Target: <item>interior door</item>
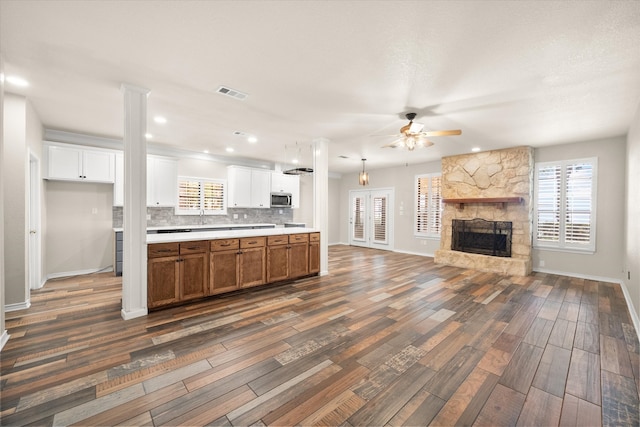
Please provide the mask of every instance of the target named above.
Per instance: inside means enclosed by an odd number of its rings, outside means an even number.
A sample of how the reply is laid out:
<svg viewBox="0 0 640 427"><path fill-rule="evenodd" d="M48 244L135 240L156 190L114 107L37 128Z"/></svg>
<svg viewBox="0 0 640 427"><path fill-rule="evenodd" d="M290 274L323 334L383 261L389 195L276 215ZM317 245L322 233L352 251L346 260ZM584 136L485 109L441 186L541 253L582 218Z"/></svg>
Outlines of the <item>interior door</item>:
<svg viewBox="0 0 640 427"><path fill-rule="evenodd" d="M29 289L38 289L42 286L41 279L41 244L40 231L41 227L40 212L40 200L41 196L40 191L40 164L37 157L30 153L29 170L29 204L28 217L29 225L28 254Z"/></svg>
<svg viewBox="0 0 640 427"><path fill-rule="evenodd" d="M364 191L358 190L350 192L349 239L350 245L367 247L388 250L393 250L393 189L375 189L377 190Z"/></svg>

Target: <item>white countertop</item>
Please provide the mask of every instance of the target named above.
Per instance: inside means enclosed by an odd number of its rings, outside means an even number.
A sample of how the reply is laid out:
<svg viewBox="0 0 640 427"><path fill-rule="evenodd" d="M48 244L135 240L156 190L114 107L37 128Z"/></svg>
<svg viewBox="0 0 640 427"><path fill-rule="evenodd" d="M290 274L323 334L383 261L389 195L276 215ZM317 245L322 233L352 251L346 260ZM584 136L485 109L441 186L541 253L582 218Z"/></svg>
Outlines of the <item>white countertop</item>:
<svg viewBox="0 0 640 427"><path fill-rule="evenodd" d="M293 234L304 233L318 232L318 230L311 228L280 228L258 229L234 230L206 231L200 232L196 231L181 233L171 233L151 234L147 235L147 244L160 243L166 243L190 241L220 239L249 237ZM257 224L252 224L248 226L254 226Z"/></svg>
<svg viewBox="0 0 640 427"><path fill-rule="evenodd" d="M251 223L249 224L215 224L193 225L177 225L159 226L155 226L147 227L147 231L167 230L178 229L190 229L192 230L199 229L224 228L235 227L233 228L244 227L248 228L253 227L260 227L269 226L278 227L278 225L271 223ZM113 228L114 232L118 232L123 231L123 227L116 227L118 228Z"/></svg>

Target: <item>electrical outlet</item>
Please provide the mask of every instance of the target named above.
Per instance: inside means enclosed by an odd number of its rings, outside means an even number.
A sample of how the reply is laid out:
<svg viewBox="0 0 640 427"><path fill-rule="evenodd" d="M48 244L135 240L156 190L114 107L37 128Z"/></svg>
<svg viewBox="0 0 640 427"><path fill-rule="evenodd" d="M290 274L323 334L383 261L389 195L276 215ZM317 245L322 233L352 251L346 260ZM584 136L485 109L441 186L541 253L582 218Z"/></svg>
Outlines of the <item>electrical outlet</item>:
<svg viewBox="0 0 640 427"><path fill-rule="evenodd" d="M233 214L233 219L238 219L238 214L236 213Z"/></svg>
<svg viewBox="0 0 640 427"><path fill-rule="evenodd" d="M147 214L146 217L147 220L151 220L151 215L149 214Z"/></svg>
<svg viewBox="0 0 640 427"><path fill-rule="evenodd" d="M92 211L91 213L95 215L98 213L98 209L94 207L93 209L92 207Z"/></svg>
<svg viewBox="0 0 640 427"><path fill-rule="evenodd" d="M421 240L421 245L425 246L427 245L427 241L425 240Z"/></svg>
<svg viewBox="0 0 640 427"><path fill-rule="evenodd" d="M546 266L545 265L545 261L544 260L540 260L539 262L539 266L542 267Z"/></svg>
<svg viewBox="0 0 640 427"><path fill-rule="evenodd" d="M248 215L246 214L244 214L244 219L247 219L248 217Z"/></svg>

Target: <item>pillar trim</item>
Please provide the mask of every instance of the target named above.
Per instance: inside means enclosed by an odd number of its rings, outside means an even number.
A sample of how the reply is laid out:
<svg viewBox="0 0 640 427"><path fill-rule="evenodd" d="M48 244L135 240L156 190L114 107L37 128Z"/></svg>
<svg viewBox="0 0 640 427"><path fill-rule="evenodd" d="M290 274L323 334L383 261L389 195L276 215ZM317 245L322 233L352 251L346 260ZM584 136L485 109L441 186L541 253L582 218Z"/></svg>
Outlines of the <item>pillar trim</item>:
<svg viewBox="0 0 640 427"><path fill-rule="evenodd" d="M328 209L328 148L329 140L325 138L318 138L313 140L314 160L314 196L313 227L321 232L320 251L320 276L328 274Z"/></svg>
<svg viewBox="0 0 640 427"><path fill-rule="evenodd" d="M150 90L137 86L123 83L121 89L124 99L124 193L123 216L123 261L122 304L121 317L126 320L147 315L147 255L146 232L146 182L147 150L145 137L147 114L147 96Z"/></svg>

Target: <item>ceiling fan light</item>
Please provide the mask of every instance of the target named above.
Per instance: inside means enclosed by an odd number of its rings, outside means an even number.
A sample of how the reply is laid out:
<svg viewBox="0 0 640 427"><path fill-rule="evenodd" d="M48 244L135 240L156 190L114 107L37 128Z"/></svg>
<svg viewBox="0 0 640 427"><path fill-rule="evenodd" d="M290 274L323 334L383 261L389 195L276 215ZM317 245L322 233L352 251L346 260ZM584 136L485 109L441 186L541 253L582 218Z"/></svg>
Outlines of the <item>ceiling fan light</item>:
<svg viewBox="0 0 640 427"><path fill-rule="evenodd" d="M416 142L417 142L415 137L410 135L405 138L404 143L406 147L409 151L413 151L414 150L416 146Z"/></svg>

